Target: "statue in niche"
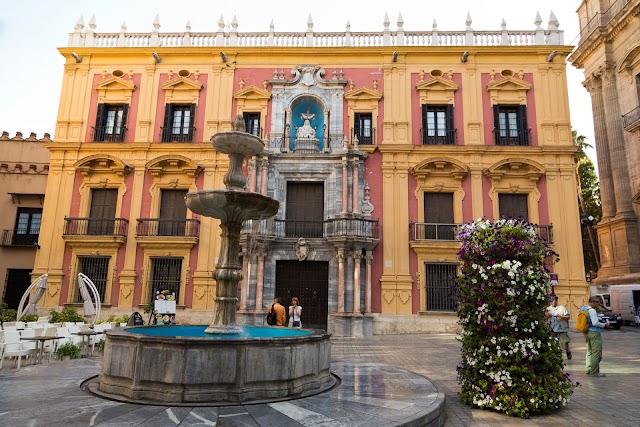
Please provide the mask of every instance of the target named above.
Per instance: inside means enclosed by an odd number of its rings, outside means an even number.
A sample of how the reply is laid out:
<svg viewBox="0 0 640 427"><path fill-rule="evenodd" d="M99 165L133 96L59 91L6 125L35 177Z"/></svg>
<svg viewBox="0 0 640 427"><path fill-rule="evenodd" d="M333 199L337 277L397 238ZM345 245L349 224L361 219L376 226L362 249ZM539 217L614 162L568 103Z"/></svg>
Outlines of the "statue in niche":
<svg viewBox="0 0 640 427"><path fill-rule="evenodd" d="M309 247L306 241L307 240L302 237L300 237L297 242L295 246L295 251L296 255L299 260L299 261L303 261L307 258L309 251Z"/></svg>
<svg viewBox="0 0 640 427"><path fill-rule="evenodd" d="M317 115L310 112L310 107L307 107L306 113L301 113L300 116L304 121L303 126L298 129L296 136L297 138L314 139L316 138L316 133L315 129L311 127L311 122Z"/></svg>

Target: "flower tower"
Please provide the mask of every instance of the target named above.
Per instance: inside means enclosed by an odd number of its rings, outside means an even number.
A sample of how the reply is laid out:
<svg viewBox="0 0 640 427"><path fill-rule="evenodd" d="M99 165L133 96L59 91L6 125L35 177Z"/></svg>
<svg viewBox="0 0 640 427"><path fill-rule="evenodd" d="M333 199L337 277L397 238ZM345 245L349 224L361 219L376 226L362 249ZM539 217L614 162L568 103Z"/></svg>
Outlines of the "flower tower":
<svg viewBox="0 0 640 427"><path fill-rule="evenodd" d="M533 225L519 220L502 219L494 223L481 219L464 225L458 236L462 243L459 257L462 262L462 273L456 281L457 312L462 326L462 360L458 367L458 380L461 386L460 396L466 404L525 418L533 413L544 412L564 406L573 390L569 375L563 372L563 360L557 339L551 335L544 319L545 309L549 302L549 277L544 262L547 257L557 260L556 255L538 236Z"/></svg>

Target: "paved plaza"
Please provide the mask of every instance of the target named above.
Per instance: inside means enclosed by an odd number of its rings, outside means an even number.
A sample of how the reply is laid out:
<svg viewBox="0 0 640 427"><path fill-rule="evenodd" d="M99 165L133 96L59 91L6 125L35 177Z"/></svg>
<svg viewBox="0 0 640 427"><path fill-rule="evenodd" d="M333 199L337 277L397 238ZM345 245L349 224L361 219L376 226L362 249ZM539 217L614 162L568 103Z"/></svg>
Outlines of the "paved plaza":
<svg viewBox="0 0 640 427"><path fill-rule="evenodd" d="M579 384L567 407L554 413L523 420L488 411L472 409L461 403L457 395L456 367L460 356L460 345L451 334L387 335L364 338L332 338L332 371L342 377L343 383L323 395L284 402L228 407L177 407L147 406L115 402L98 398L81 389L80 383L99 372L101 357L96 357L24 367L17 372L8 361L0 374L0 426L196 426L376 426L397 425L410 416L428 423L428 417L420 417L422 410L446 397L445 426L580 426L620 427L640 425L640 328L629 326L621 329L604 331L604 356L600 370L608 375L604 378L587 377L584 372L585 343L580 333L571 333L573 356L566 369Z"/></svg>

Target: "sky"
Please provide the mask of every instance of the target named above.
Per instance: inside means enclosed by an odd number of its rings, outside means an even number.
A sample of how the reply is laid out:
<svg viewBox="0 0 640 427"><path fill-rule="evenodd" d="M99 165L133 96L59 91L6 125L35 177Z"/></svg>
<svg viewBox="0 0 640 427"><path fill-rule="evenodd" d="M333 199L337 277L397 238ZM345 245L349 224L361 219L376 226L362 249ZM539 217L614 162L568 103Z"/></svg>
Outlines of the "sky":
<svg viewBox="0 0 640 427"><path fill-rule="evenodd" d="M499 30L503 17L509 30L534 30L535 12L539 11L546 30L551 10L555 14L564 33L564 44L576 45L579 31L576 11L580 0L542 0L523 2L496 0L489 2L474 0L443 1L425 0L364 1L326 0L322 1L272 2L261 0L228 1L208 0L201 1L131 0L20 0L5 1L0 9L0 81L4 81L0 104L0 131L9 131L11 138L20 130L25 136L34 131L40 139L46 131L54 137L57 112L60 95L64 60L56 48L67 46L68 37L79 17L83 15L85 27L94 14L98 32L119 32L122 22L126 22L128 32L150 32L155 15L159 16L162 32L183 32L188 20L194 32L216 32L221 14L228 25L236 15L239 32L266 32L273 18L276 32L287 31L304 32L310 14L317 32L344 31L348 20L352 31L382 31L385 12L389 17L394 32L399 13L403 16L405 30L430 30L435 18L439 30L464 31L467 12L471 15L474 30ZM594 144L590 96L581 83L584 79L583 72L568 64L567 73L572 127L587 138L587 143ZM586 153L595 161L595 149Z"/></svg>

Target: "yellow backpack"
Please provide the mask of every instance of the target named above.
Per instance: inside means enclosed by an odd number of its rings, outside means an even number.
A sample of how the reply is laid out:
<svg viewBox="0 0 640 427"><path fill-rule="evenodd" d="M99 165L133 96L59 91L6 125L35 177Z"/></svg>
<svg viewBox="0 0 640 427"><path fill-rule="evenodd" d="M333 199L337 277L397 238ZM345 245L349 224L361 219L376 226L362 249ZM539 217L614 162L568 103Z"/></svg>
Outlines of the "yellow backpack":
<svg viewBox="0 0 640 427"><path fill-rule="evenodd" d="M588 308L585 310L580 310L577 317L576 326L577 331L582 332L587 332L588 329L590 325L589 318L589 310Z"/></svg>

